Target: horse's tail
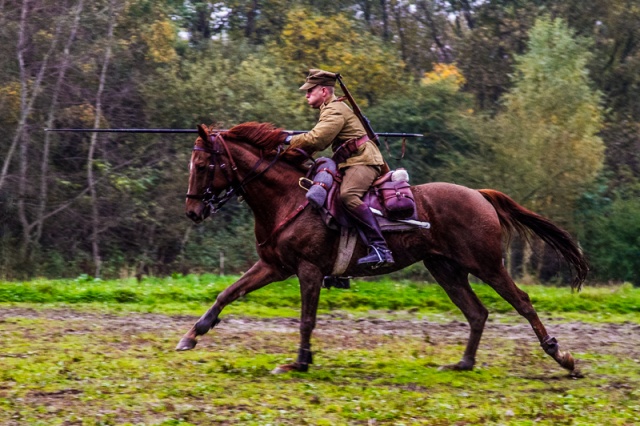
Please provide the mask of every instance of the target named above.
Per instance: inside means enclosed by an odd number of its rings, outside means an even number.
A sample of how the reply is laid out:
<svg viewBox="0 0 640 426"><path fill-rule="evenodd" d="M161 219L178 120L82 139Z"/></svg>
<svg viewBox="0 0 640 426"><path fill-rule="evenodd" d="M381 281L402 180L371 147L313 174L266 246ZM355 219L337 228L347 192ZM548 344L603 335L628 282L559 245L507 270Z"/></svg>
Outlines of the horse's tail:
<svg viewBox="0 0 640 426"><path fill-rule="evenodd" d="M561 255L569 265L573 267L574 277L571 285L574 290L580 290L588 272L589 266L581 249L568 232L562 229L547 219L521 206L508 196L498 191L489 189L478 190L485 199L489 201L497 212L501 226L507 233L509 237L515 232L526 237L530 232L534 233Z"/></svg>

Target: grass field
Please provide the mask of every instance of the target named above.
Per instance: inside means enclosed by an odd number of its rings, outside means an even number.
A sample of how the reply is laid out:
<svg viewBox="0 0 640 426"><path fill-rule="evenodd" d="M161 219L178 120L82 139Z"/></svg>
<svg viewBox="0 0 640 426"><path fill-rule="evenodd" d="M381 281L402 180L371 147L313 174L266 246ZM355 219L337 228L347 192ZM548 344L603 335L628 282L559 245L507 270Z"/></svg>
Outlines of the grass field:
<svg viewBox="0 0 640 426"><path fill-rule="evenodd" d="M320 320L313 337L314 364L308 374L271 375L274 366L291 361L297 352L299 297L296 281L275 284L239 300L223 313L223 322L203 338L193 352L174 352L177 341L234 277L177 276L165 279L96 281L87 277L71 280L0 283L0 423L4 425L115 425L132 424L177 425L236 424L259 425L421 424L430 425L503 424L632 425L640 423L640 290L628 286L588 288L577 294L564 287L525 286L549 331L558 338L562 348L572 351L585 378L573 379L541 350L528 324L486 285L473 286L492 313L478 353L477 369L461 373L438 371L438 366L460 360L468 334L466 322L437 285L408 282L357 282L350 291L323 291Z"/></svg>

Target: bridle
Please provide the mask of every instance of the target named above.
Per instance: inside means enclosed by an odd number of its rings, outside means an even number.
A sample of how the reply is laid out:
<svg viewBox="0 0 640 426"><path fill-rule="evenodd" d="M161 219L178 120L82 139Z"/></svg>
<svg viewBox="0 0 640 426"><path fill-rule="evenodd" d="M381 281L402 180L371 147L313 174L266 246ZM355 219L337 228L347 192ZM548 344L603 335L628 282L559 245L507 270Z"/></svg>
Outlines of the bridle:
<svg viewBox="0 0 640 426"><path fill-rule="evenodd" d="M261 171L257 171L260 166L265 160L264 155L264 151L260 150L260 158L243 179L240 179L237 167L232 156L227 143L223 137L221 132L208 135L209 140L213 149L195 146L192 151L200 151L210 153L210 163L208 167L208 186L203 194L186 194L187 198L201 200L210 210L212 214L218 212L232 197L236 196L240 199L246 195L245 188L248 183L262 175L273 166L280 157L283 152L283 144L278 145L276 155L266 167ZM218 170L222 173L227 183L222 196L217 195L213 187L216 176ZM224 161L228 161L229 165Z"/></svg>

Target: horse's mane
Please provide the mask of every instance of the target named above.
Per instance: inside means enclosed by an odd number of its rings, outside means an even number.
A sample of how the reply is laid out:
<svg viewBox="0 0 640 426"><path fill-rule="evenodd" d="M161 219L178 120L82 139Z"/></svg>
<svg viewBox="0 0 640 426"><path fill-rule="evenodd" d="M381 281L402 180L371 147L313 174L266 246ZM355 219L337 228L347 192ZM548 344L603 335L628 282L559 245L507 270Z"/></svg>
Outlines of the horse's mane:
<svg viewBox="0 0 640 426"><path fill-rule="evenodd" d="M286 136L282 129L276 127L269 123L246 122L233 127L226 132L229 137L237 139L241 139L263 150L268 151L274 150L279 145L283 142Z"/></svg>
<svg viewBox="0 0 640 426"><path fill-rule="evenodd" d="M225 133L231 138L243 140L265 151L274 151L277 147L283 143L286 136L283 129L276 127L269 123L247 122L232 127ZM303 172L307 172L309 167L305 164L309 157L299 150L288 150L283 153L282 158L286 162Z"/></svg>

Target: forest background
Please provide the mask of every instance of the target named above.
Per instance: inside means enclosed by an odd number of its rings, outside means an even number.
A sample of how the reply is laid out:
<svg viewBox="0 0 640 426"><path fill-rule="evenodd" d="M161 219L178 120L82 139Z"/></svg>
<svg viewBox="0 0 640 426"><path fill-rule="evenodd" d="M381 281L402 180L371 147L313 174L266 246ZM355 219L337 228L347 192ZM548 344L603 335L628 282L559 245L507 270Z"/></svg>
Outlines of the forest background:
<svg viewBox="0 0 640 426"><path fill-rule="evenodd" d="M580 241L592 266L591 280L640 284L640 4L636 0L440 1L384 0L232 0L224 2L164 0L0 0L0 131L6 136L0 140L0 278L92 276L103 277L202 272L240 273L255 261L252 215L244 205L233 202L202 226L193 226L182 211L188 173L187 165L195 135L52 133L43 128L193 128L201 122L226 127L246 121L270 122L286 129L311 129L317 118L298 89L310 67L340 72L376 131L421 132L426 137L409 141L402 160L399 140L389 141L389 165L408 169L413 184L443 180L477 188L496 188L569 230ZM556 256L534 240L532 249L516 239L507 255L510 269L521 280L561 281L567 277ZM409 269L404 275L423 278L422 267Z"/></svg>

